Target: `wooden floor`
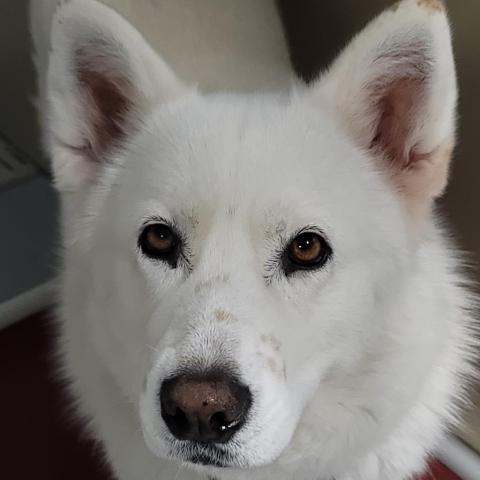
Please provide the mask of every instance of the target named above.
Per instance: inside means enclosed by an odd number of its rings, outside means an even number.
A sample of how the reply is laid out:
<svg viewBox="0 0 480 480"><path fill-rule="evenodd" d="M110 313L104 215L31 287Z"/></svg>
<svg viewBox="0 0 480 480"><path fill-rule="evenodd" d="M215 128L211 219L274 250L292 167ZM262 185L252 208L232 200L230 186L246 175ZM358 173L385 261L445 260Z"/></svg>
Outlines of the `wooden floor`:
<svg viewBox="0 0 480 480"><path fill-rule="evenodd" d="M101 461L101 446L84 437L78 424L74 422L66 407L65 397L56 377L51 358L54 330L48 315L37 315L0 332L0 377L1 381L0 400L0 449L1 453L0 470L0 478L11 480L112 480L108 467ZM461 480L439 464L433 463L430 473L420 480Z"/></svg>

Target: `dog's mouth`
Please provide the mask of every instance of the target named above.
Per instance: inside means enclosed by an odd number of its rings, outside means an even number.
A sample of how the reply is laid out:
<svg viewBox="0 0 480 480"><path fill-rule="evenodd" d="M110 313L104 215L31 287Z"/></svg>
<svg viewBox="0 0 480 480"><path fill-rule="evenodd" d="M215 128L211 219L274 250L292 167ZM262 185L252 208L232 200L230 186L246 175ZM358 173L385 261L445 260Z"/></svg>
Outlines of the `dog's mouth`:
<svg viewBox="0 0 480 480"><path fill-rule="evenodd" d="M192 455L192 456L186 460L192 464L212 467L221 468L226 468L231 465L227 464L223 458L217 456L213 456L203 453L200 453Z"/></svg>
<svg viewBox="0 0 480 480"><path fill-rule="evenodd" d="M204 444L193 442L182 442L182 444L175 448L170 452L170 457L175 460L179 460L199 467L230 468L239 466L239 462L232 453L211 444Z"/></svg>

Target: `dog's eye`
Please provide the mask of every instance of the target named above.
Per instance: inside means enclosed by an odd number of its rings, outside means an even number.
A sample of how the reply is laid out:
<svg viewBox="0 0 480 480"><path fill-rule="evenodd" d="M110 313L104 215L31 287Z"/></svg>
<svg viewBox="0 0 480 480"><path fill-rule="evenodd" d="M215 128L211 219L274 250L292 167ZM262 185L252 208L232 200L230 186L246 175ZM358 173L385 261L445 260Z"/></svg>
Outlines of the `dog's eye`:
<svg viewBox="0 0 480 480"><path fill-rule="evenodd" d="M168 226L164 224L152 224L145 227L139 238L139 247L145 255L151 258L169 261L172 266L176 266L176 262L178 254L180 241L178 235Z"/></svg>
<svg viewBox="0 0 480 480"><path fill-rule="evenodd" d="M303 232L294 238L287 246L284 258L284 266L286 274L291 273L296 270L303 269L302 270L319 268L327 261L331 253L330 247L322 236L314 232Z"/></svg>

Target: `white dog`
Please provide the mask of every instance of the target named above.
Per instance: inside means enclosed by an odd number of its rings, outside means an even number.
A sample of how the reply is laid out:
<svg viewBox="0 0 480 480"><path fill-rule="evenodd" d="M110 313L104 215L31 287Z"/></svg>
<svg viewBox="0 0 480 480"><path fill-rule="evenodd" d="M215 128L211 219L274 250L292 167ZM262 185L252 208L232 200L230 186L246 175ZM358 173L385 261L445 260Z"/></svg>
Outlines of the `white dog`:
<svg viewBox="0 0 480 480"><path fill-rule="evenodd" d="M70 0L55 11L57 0L33 0L32 19L40 81L40 106L46 143L62 198L63 252L60 303L62 361L80 410L94 435L102 441L117 479L126 480L213 478L224 480L404 480L424 470L427 458L456 417L472 369L473 339L472 302L457 271L457 256L433 212L433 204L446 185L455 134L456 81L449 28L443 4L438 0L403 0L378 17L355 38L324 75L309 87L294 85L280 23L271 0L108 0L115 11L92 0ZM154 44L154 49L119 13L127 17Z"/></svg>

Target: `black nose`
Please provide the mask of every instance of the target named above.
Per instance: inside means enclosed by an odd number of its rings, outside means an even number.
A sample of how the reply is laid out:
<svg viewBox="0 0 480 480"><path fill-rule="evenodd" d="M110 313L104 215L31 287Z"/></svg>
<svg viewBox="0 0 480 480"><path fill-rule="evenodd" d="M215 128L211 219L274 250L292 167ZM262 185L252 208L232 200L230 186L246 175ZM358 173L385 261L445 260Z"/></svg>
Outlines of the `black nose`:
<svg viewBox="0 0 480 480"><path fill-rule="evenodd" d="M163 382L160 392L161 411L162 417L172 434L179 440L188 440L205 443L224 443L229 441L233 434L244 425L251 402L251 394L248 388L242 385L228 374L217 374L204 376L180 376L169 379Z"/></svg>

